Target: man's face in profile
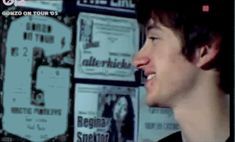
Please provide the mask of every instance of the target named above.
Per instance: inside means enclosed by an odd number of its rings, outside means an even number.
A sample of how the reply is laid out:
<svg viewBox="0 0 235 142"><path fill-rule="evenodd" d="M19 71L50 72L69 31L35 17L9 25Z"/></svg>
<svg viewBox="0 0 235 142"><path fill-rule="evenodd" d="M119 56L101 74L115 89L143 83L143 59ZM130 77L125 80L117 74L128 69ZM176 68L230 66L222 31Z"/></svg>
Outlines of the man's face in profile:
<svg viewBox="0 0 235 142"><path fill-rule="evenodd" d="M183 95L186 94L192 90L194 85L196 82L196 77L199 71L193 62L189 62L182 53L182 43L180 38L178 34L171 29L165 26L158 22L154 22L154 19L150 19L146 27L146 39L144 44L142 48L139 52L134 58L133 63L139 68L143 70L145 75L147 76L147 80L145 84L146 89L148 94L146 98L148 105L153 106L168 106L173 105L175 101Z"/></svg>

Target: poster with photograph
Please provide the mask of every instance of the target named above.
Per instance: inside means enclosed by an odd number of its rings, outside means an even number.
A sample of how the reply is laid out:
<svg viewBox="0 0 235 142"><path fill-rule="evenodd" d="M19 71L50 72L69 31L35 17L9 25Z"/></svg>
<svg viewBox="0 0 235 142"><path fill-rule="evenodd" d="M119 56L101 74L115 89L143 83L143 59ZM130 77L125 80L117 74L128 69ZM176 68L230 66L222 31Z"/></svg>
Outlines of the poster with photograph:
<svg viewBox="0 0 235 142"><path fill-rule="evenodd" d="M134 0L77 0L77 6L82 7L98 9L114 11L119 12L131 13L135 13L135 5Z"/></svg>
<svg viewBox="0 0 235 142"><path fill-rule="evenodd" d="M73 62L67 62L75 59L72 58L71 39L72 34L71 29L64 24L52 17L34 16L24 16L13 20L10 24L7 30L7 34L3 48L5 51L5 68L3 84L3 104L4 110L2 123L4 131L13 134L31 141L44 141L59 135L65 133L68 127L69 94L71 89L71 69L73 66Z"/></svg>
<svg viewBox="0 0 235 142"><path fill-rule="evenodd" d="M136 95L136 88L130 87L124 87L101 85L76 84L75 88L75 92L74 127L74 142L94 141L97 142L120 142L118 141L127 142L137 142L137 124L138 120L137 111L138 95Z"/></svg>
<svg viewBox="0 0 235 142"><path fill-rule="evenodd" d="M179 126L175 120L173 114L173 113L170 109L166 108L148 107L145 101L146 93L145 89L142 85L140 88L139 86L139 96L140 94L139 101L139 125L138 138L138 142L155 142L174 132L179 131Z"/></svg>
<svg viewBox="0 0 235 142"><path fill-rule="evenodd" d="M77 39L76 50L75 73L75 78L92 79L112 80L129 81L135 81L134 68L131 63L132 63L132 59L138 49L139 39L139 31L137 21L133 19L102 15L86 13L80 13L77 22Z"/></svg>

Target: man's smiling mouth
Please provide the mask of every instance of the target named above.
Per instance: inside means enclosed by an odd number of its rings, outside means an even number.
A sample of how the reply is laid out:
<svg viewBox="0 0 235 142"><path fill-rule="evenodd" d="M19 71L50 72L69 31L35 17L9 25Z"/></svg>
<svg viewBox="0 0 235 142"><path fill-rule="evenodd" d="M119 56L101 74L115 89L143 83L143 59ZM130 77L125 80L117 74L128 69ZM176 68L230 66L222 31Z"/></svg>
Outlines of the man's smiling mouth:
<svg viewBox="0 0 235 142"><path fill-rule="evenodd" d="M147 75L147 80L149 80L153 79L156 75L155 73L150 73L152 74Z"/></svg>

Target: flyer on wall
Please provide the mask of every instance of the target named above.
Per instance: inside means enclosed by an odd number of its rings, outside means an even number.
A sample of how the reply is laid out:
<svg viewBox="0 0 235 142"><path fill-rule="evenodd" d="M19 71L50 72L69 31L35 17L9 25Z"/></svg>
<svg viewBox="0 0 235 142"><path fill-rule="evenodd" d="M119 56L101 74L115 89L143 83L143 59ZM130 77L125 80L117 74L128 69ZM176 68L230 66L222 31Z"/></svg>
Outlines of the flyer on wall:
<svg viewBox="0 0 235 142"><path fill-rule="evenodd" d="M4 1L2 2L8 6L12 5L20 7L24 7L38 9L47 10L48 12L48 10L61 12L62 11L63 1L64 0L33 0L35 1L31 0L13 0L9 1L3 0Z"/></svg>
<svg viewBox="0 0 235 142"><path fill-rule="evenodd" d="M2 122L4 131L13 134L31 141L44 141L64 133L68 127L69 96L71 88L71 69L73 66L71 43L72 30L64 24L55 18L42 16L23 16L15 19L10 22L7 20L5 27L6 37L4 37L4 46L2 47L5 57L4 64L5 68L3 84L3 101L4 113Z"/></svg>
<svg viewBox="0 0 235 142"><path fill-rule="evenodd" d="M130 87L123 87L104 85L75 84L75 89L74 122L74 142L82 142L89 139L90 141L101 142L120 142L118 141L127 142L137 142L137 124L138 120L137 111L138 96L136 93L136 88Z"/></svg>
<svg viewBox="0 0 235 142"><path fill-rule="evenodd" d="M112 80L129 81L135 81L134 68L131 63L133 57L137 51L139 46L139 31L137 21L134 19L128 18L124 18L112 16L102 15L87 13L80 13L77 22L77 36L75 68L75 78L92 79Z"/></svg>
<svg viewBox="0 0 235 142"><path fill-rule="evenodd" d="M134 0L95 0L97 1L91 0L77 0L77 6L79 7L90 8L106 10L118 12L133 13L135 13L135 4Z"/></svg>
<svg viewBox="0 0 235 142"><path fill-rule="evenodd" d="M177 131L179 131L179 126L177 122L176 122L174 118L173 113L169 108L162 108L152 107L148 107L145 101L146 93L145 87L141 86L139 88L139 123L138 142L156 142L156 141L161 139L166 136Z"/></svg>

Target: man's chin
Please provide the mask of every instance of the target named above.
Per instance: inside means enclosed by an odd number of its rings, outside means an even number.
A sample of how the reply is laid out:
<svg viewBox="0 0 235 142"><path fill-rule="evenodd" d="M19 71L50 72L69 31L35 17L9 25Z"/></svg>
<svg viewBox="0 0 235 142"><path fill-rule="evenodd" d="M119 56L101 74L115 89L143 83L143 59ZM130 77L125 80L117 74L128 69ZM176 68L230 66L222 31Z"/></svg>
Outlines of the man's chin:
<svg viewBox="0 0 235 142"><path fill-rule="evenodd" d="M152 100L148 100L148 99L147 97L146 104L150 107L158 107L159 105Z"/></svg>
<svg viewBox="0 0 235 142"><path fill-rule="evenodd" d="M146 102L149 107L158 107L165 108L169 108L169 106L167 106L167 105L160 102L153 101L153 99L149 99L148 101L148 97L146 101Z"/></svg>

